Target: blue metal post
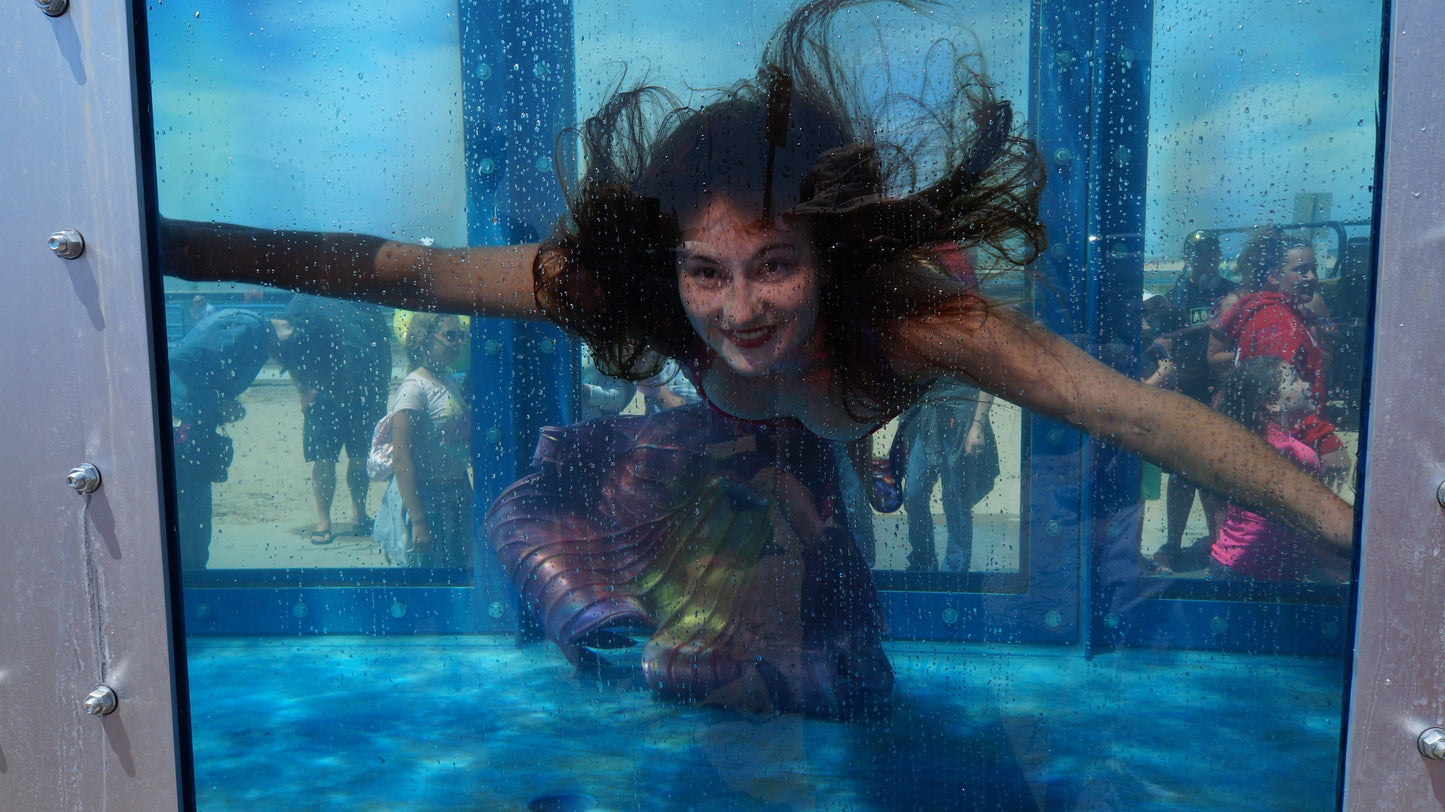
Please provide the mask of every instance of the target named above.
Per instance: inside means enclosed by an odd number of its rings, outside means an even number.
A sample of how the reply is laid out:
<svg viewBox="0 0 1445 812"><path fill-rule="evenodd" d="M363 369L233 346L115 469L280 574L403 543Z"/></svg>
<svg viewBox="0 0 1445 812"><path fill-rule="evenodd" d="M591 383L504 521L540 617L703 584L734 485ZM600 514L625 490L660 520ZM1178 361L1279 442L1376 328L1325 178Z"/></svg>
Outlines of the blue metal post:
<svg viewBox="0 0 1445 812"><path fill-rule="evenodd" d="M574 68L571 6L561 0L461 0L459 7L462 43L463 98L470 245L534 242L548 235L563 206L553 159L558 132L573 123ZM563 334L549 323L478 319L473 329L472 384L474 399L473 465L478 524L497 495L527 471L540 426L570 422L574 415L576 367L571 346ZM479 533L475 562L478 621L494 620L498 629L516 625L511 592L488 545Z"/></svg>
<svg viewBox="0 0 1445 812"><path fill-rule="evenodd" d="M1041 209L1049 229L1050 247L1037 266L1040 278L1036 315L1051 327L1125 375L1137 375L1148 123L1148 64L1152 40L1152 0L1039 0L1034 7L1033 107L1030 118L1051 174ZM1137 459L1106 444L1085 441L1077 434L1045 419L1030 418L1029 555L1057 562L1061 570L1072 562L1082 574L1077 604L1064 613L1073 620L1080 609L1086 613L1084 644L1090 650L1117 621L1111 598L1120 580L1137 576L1139 466ZM1072 480L1081 484L1077 493L1067 484Z"/></svg>

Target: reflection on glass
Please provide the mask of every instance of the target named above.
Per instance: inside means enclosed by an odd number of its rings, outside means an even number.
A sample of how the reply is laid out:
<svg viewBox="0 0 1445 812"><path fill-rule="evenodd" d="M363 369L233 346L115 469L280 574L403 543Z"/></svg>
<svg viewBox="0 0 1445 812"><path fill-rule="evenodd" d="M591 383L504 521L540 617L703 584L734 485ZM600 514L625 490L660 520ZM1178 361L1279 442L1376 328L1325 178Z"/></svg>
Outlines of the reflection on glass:
<svg viewBox="0 0 1445 812"><path fill-rule="evenodd" d="M469 475L472 424L466 381L451 373L461 360L470 337L461 317L420 312L411 316L403 330L409 372L397 387L387 416L376 425L369 464L372 479L390 480L375 522L374 539L388 562L399 566L458 568L471 565L473 541L472 484Z"/></svg>
<svg viewBox="0 0 1445 812"><path fill-rule="evenodd" d="M1167 296L1145 292L1143 376L1148 384L1168 387L1226 411L1248 426L1252 423L1226 408L1225 383L1253 358L1274 358L1283 361L1309 387L1310 409L1283 433L1309 447L1317 475L1348 500L1352 499L1354 451L1357 442L1363 349L1362 319L1368 287L1368 223L1324 220L1302 224L1194 232L1185 240L1183 265ZM1205 577L1236 557L1238 526L1224 527L1226 517L1248 512L1207 491L1195 488L1184 476L1169 475L1162 502L1164 523L1146 534L1141 546L1148 566L1174 577ZM1339 583L1347 576L1349 563L1328 550L1314 550L1318 566L1298 567L1285 555L1269 580L1303 583ZM1224 263L1222 245L1235 245L1237 256ZM1188 531L1196 491L1201 509ZM1277 448L1284 449L1275 436L1254 427Z"/></svg>
<svg viewBox="0 0 1445 812"><path fill-rule="evenodd" d="M309 672L358 692L359 714L394 705L398 692L428 709L463 685L484 684L488 701L460 719L440 761L529 786L539 772L614 791L616 783L557 753L517 755L534 739L616 750L631 784L674 782L657 796L690 803L713 792L722 805L877 801L974 797L1229 808L1262 806L1238 778L1156 763L1151 731L1206 710L1240 723L1251 749L1276 740L1254 699L1308 667L1267 657L1232 659L1218 650L1291 650L1302 636L1337 641L1339 626L1275 621L1281 592L1239 590L1203 578L1217 527L1249 524L1271 563L1299 547L1275 532L1282 515L1348 549L1348 510L1273 449L1298 421L1225 425L1214 396L1225 376L1208 361L1249 235L1296 176L1278 170L1299 146L1286 136L1268 140L1284 161L1206 155L1206 116L1182 109L1187 98L1256 98L1258 82L1197 67L1193 81L1221 84L1207 93L1178 92L1172 57L1212 58L1197 34L1241 28L1233 9L1155 32L1152 99L1151 172L1143 278L1094 280L1139 307L1120 334L1145 338L1095 349L1149 388L1100 369L1052 334L1015 318L1034 290L1006 257L1028 258L1039 234L1005 234L991 215L963 234L927 218L990 210L925 193L967 159L1002 115L920 117L959 125L953 151L906 139L874 153L852 139L917 134L918 116L815 118L813 88L796 73L767 71L735 94L741 125L696 115L713 96L692 90L751 77L758 44L786 9L575 3L576 98L586 116L617 87L617 55L648 62L689 105L657 132L615 120L591 153L593 173L563 170L572 208L559 236L538 249L485 251L508 215L469 203L477 228L467 247L458 184L490 193L496 173L528 171L492 156L460 158L457 121L414 133L407 116L354 108L346 89L374 90L388 110L453 110L458 55L491 48L397 11L401 38L362 54L293 59L269 103L283 135L231 140L248 180L231 182L224 158L207 154L208 100L174 64L157 118L164 261L186 277L314 284L409 306L500 316L536 316L534 302L591 339L593 368L638 380L638 390L597 391L594 420L543 432L532 471L502 496L466 551L464 429L468 390L441 373L460 323L418 318L394 340L393 390L387 393L394 478L366 494L393 541L343 536L312 546L316 505L305 472L242 471L242 460L275 461L305 446L297 403L272 363L240 397L250 415L227 428L238 455L215 501L217 526L254 528L244 563L284 566L364 565L505 567L505 595L484 597L474 581L411 594L363 590L329 587L241 596L252 615L291 632L475 630L517 608L538 624L516 638L557 644L514 648L512 637L260 642L335 654L310 658ZM1330 372L1320 399L1346 448L1358 399L1333 373L1364 339L1345 337L1343 314L1364 312L1360 234L1342 225L1337 248L1324 194L1290 225L1314 251L1335 332L1311 333ZM859 31L921 44L858 48L884 66L859 82L870 93L931 63L948 77L953 53L912 13L839 29L840 55ZM546 65L529 44L473 62L461 84L510 89L466 126L499 139L538 115L509 107ZM1055 17L1031 26L1028 7L969 9L1017 111L1024 109L1028 30L1054 37ZM1112 505L1097 495L1138 461L1121 444L1205 484L1166 531L1163 479ZM216 282L169 282L184 320L236 304ZM1353 143L1333 197L1345 218L1370 195L1353 168L1371 164L1372 144ZM1310 671L1312 722L1338 730L1338 667ZM906 308L888 309L894 286L830 288L875 264L925 291ZM1037 190L1027 130L992 131L1011 150L1024 210ZM1188 597L1260 598L1200 617L1190 601L1152 600L1190 578L1207 590ZM981 286L958 278L946 256L994 235ZM195 650L215 681L246 649L203 639ZM381 54L416 42L431 68L401 75ZM215 32L182 16L158 43L211 43ZM518 353L516 377L471 382L476 398L526 379L534 359ZM312 160L355 131L368 160ZM299 170L277 203L248 178ZM1103 728L1098 751L1065 754L1055 744ZM836 379L884 402L850 414ZM903 106L934 113L950 99L936 84ZM357 36L350 15L316 24L348 47ZM1283 374L1257 398L1274 415L1288 398ZM1251 521L1210 491L1231 490L1267 520ZM682 721L665 734L628 736L666 713ZM920 171L881 178L876 162L904 158ZM385 662L386 690L364 683L362 663ZM298 107L293 98L325 87L342 100ZM1311 788L1330 785L1332 751L1311 771ZM464 744L515 731L503 753ZM261 33L245 15L217 12L233 30ZM1074 172L1128 158L1077 155ZM1069 425L1118 442L1081 447ZM318 738L352 739L347 714ZM767 713L721 718L689 704ZM854 718L855 724L818 727L802 715ZM1047 60L1081 80L1090 65ZM473 442L532 444L479 431ZM1138 647L1209 649L1160 656ZM973 345L979 322L1002 332ZM254 102L260 87L223 88ZM1264 276L1306 273L1269 263ZM976 383L1020 405L975 394ZM1010 181L985 171L994 193ZM402 455L417 476L403 484ZM1267 499L1285 481L1284 505Z"/></svg>
<svg viewBox="0 0 1445 812"><path fill-rule="evenodd" d="M288 296L286 302L262 298L229 302L221 310L197 293L185 315L199 317L169 351L182 559L186 569L251 567L277 564L276 555L290 556L289 566L308 557L304 547L286 543L299 536L320 549L341 544L342 537L369 542L374 528L369 508L376 504L366 465L374 433L392 386L393 352L387 314L374 307L304 295ZM337 565L330 549L316 551L310 558L314 565ZM339 495L347 530L331 519Z"/></svg>

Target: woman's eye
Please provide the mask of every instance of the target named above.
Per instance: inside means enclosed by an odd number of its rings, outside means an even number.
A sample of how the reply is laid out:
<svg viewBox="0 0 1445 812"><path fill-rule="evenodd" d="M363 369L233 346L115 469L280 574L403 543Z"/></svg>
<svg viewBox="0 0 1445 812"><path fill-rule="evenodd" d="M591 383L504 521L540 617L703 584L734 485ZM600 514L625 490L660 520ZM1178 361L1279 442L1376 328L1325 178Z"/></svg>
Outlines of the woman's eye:
<svg viewBox="0 0 1445 812"><path fill-rule="evenodd" d="M765 276L784 276L792 272L794 265L790 261L779 259L771 259L763 262L759 268L761 274Z"/></svg>
<svg viewBox="0 0 1445 812"><path fill-rule="evenodd" d="M724 275L721 269L713 265L686 265L682 272L691 280L697 283L708 285L721 284L724 279Z"/></svg>

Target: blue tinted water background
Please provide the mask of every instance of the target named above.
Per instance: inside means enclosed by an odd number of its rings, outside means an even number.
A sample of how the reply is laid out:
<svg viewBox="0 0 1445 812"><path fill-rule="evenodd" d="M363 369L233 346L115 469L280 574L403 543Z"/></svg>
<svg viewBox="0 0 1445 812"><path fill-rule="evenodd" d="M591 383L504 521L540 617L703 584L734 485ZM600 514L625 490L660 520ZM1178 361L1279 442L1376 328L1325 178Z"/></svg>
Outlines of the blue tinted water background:
<svg viewBox="0 0 1445 812"><path fill-rule="evenodd" d="M888 647L898 676L894 707L867 720L837 722L786 716L750 716L656 700L627 668L585 680L547 643L517 648L510 637L353 637L314 638L192 638L187 642L198 805L203 812L264 809L433 810L523 810L544 796L587 796L596 810L918 810L950 809L1318 810L1336 807L1343 667L1334 659L1130 650L1085 659L1070 648L896 642Z"/></svg>

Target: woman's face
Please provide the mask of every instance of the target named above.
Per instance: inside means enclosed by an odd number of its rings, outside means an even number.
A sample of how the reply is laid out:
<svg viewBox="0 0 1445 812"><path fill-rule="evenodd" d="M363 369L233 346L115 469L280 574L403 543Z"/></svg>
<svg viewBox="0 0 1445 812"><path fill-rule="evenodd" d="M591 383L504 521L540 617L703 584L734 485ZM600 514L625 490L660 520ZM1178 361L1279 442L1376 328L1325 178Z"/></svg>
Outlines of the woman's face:
<svg viewBox="0 0 1445 812"><path fill-rule="evenodd" d="M467 339L467 334L461 327L459 319L453 315L440 320L432 334L432 344L430 354L431 365L434 371L442 371L452 368L458 360Z"/></svg>
<svg viewBox="0 0 1445 812"><path fill-rule="evenodd" d="M739 207L728 197L712 198L693 219L685 222L679 255L678 282L682 304L692 326L705 343L738 374L751 377L800 369L816 356L811 340L818 326L820 277L807 229L760 222L750 208Z"/></svg>
<svg viewBox="0 0 1445 812"><path fill-rule="evenodd" d="M1306 247L1296 247L1287 252L1283 264L1268 276L1273 288L1287 299L1299 305L1303 305L1312 299L1316 291L1318 282L1316 261L1313 249Z"/></svg>

